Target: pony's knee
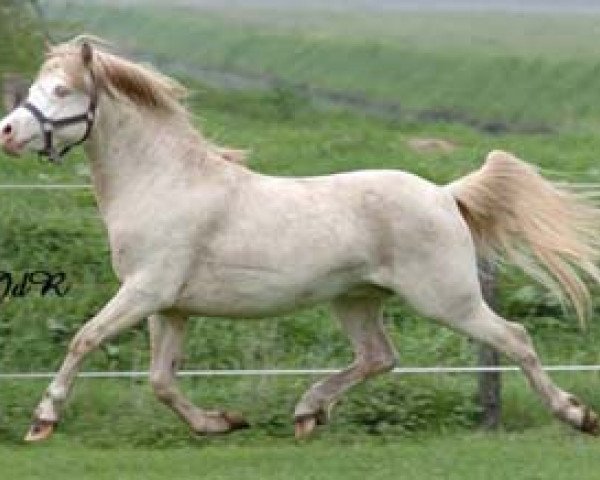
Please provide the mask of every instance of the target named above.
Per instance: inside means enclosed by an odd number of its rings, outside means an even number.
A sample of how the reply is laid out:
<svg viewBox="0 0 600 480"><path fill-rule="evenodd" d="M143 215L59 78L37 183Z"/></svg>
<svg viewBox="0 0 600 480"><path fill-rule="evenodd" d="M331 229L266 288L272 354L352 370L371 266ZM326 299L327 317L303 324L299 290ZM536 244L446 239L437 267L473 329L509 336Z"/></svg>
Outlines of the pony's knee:
<svg viewBox="0 0 600 480"><path fill-rule="evenodd" d="M68 350L71 354L78 356L86 355L88 353L96 349L100 346L101 340L99 335L89 334L84 334L78 335L72 339L69 345Z"/></svg>

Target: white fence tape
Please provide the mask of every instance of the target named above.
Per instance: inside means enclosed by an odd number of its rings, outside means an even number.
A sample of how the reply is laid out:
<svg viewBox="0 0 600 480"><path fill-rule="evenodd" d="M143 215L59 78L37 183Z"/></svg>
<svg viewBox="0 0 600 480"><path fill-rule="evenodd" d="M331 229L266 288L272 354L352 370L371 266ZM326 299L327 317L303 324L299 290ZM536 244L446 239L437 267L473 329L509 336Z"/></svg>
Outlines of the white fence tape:
<svg viewBox="0 0 600 480"><path fill-rule="evenodd" d="M0 184L0 190L62 190L85 189L91 189L92 186L88 184Z"/></svg>
<svg viewBox="0 0 600 480"><path fill-rule="evenodd" d="M320 375L339 373L341 369L266 369L212 370L185 370L178 373L178 377L234 377L257 376L287 376ZM438 367L399 367L392 370L393 374L456 374L490 372L517 372L521 370L516 366L478 367L474 366ZM141 378L149 376L147 371L93 371L91 372L81 372L78 377L87 378ZM0 373L0 380L50 379L56 374L49 372L16 372L14 373ZM554 372L596 372L600 371L600 365L557 365L544 367L544 370Z"/></svg>

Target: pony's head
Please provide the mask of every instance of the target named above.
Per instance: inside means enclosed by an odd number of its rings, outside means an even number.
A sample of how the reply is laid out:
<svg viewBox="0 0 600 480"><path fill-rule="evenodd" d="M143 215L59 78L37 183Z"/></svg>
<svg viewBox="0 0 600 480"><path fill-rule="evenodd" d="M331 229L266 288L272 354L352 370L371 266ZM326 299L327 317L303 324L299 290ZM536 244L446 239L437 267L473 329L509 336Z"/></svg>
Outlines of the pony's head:
<svg viewBox="0 0 600 480"><path fill-rule="evenodd" d="M57 161L69 148L86 140L93 129L99 97L105 94L113 98L121 98L138 106L159 112L183 110L178 100L186 93L184 88L177 82L147 67L136 64L92 46L92 42L86 37L78 37L72 41L48 48L46 59L30 89L26 100L0 121L0 145L8 154L17 155L26 150L37 151Z"/></svg>

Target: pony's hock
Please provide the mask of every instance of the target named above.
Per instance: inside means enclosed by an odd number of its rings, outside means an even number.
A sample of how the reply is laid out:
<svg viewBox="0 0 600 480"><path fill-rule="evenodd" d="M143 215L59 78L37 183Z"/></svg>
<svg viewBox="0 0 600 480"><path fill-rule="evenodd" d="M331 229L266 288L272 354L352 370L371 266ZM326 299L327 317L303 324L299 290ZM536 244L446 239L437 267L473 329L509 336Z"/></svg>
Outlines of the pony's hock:
<svg viewBox="0 0 600 480"><path fill-rule="evenodd" d="M0 121L0 146L15 155L24 150L45 151L49 156L83 140L92 168L92 181L99 209L107 228L115 273L122 283L114 297L74 336L61 368L38 404L28 441L38 441L50 437L84 358L106 340L148 319L152 354L149 378L156 396L197 433L223 433L248 426L241 416L198 408L177 389L175 378L180 363L186 323L192 315L246 318L271 316L326 301L355 349L353 364L308 388L295 408L295 432L300 439L310 434L347 389L394 367L395 352L382 323L383 301L393 293L403 298L423 315L500 351L520 366L534 391L557 418L587 433L598 433L598 416L548 377L524 328L497 315L483 300L477 270L477 254L494 258L500 253L541 280L558 296L568 298L583 322L591 310L590 295L581 273L600 283L600 210L581 195L570 195L567 185L557 187L540 176L534 168L507 152L491 151L481 169L442 187L403 171L363 171L308 178L285 178L262 175L243 166L241 153L212 145L192 126L189 115L179 101L186 89L169 77L90 45L87 40L78 39L51 48L25 103ZM53 130L50 141L45 133L44 120L81 118Z"/></svg>

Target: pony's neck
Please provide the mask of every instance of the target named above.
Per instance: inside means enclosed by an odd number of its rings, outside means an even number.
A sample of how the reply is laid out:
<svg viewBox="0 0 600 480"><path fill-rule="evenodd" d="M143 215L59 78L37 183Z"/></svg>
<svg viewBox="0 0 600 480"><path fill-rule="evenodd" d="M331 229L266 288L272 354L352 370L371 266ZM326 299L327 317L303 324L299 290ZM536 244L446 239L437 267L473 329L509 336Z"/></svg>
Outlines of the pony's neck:
<svg viewBox="0 0 600 480"><path fill-rule="evenodd" d="M102 96L94 129L86 148L91 163L92 181L101 214L106 217L113 206L118 209L118 201L132 201L132 195L142 195L162 183L169 182L176 188L178 183L189 181L190 176L195 175L209 179L215 171L226 167L225 162L213 161L210 154L208 144L190 123L184 112L156 112Z"/></svg>

